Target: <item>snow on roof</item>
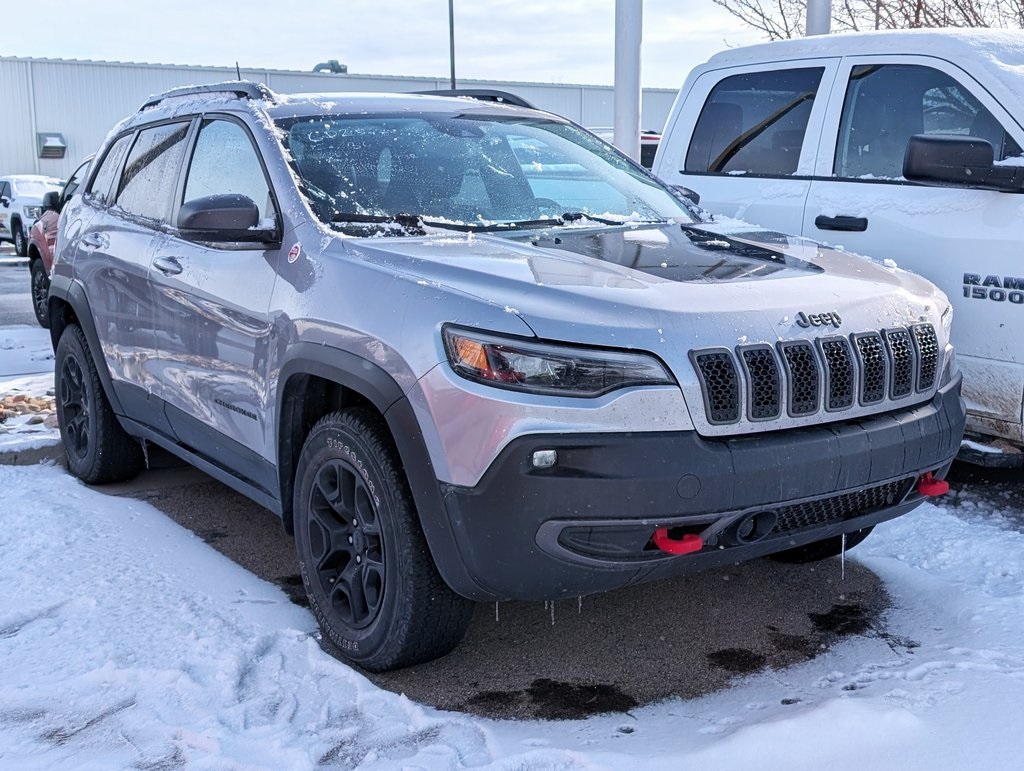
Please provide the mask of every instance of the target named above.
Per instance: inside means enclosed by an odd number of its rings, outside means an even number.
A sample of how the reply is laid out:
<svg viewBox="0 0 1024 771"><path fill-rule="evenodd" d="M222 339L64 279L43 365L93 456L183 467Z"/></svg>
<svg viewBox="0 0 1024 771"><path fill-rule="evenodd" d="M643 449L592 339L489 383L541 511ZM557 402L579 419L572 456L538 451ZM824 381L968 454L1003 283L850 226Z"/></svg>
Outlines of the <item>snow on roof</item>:
<svg viewBox="0 0 1024 771"><path fill-rule="evenodd" d="M795 58L827 57L880 54L925 54L950 59L986 60L1001 66L1024 67L1024 34L1018 31L992 30L931 29L840 33L770 42L727 50L714 55L708 61L709 65L728 65Z"/></svg>

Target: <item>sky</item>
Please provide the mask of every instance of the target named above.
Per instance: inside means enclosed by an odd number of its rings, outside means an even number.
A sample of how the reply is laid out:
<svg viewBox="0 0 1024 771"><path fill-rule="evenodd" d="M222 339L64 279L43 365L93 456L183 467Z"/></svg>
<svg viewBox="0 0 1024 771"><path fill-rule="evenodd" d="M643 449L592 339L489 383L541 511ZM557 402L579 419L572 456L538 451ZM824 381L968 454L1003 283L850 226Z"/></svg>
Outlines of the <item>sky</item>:
<svg viewBox="0 0 1024 771"><path fill-rule="evenodd" d="M849 556L879 577L893 602L885 617L804 663L736 679L726 688L698 699L672 699L576 721L494 720L435 709L379 687L320 649L313 615L289 600L279 587L257 578L146 502L86 487L56 465L6 466L2 454L37 444L31 435L0 437L0 673L0 767L30 771L69 768L100 771L131 768L272 769L567 771L714 769L718 771L898 771L1020 768L1020 716L1024 707L1024 538L1020 509L1001 510L967 489L881 525ZM46 331L38 327L0 327L0 393L42 394L53 384ZM33 369L47 376L9 381L5 375ZM550 644L550 637L538 629L536 646Z"/></svg>
<svg viewBox="0 0 1024 771"><path fill-rule="evenodd" d="M447 77L449 69L448 0L308 0L295 4L257 0L181 0L171 3L140 3L135 0L57 0L31 33L0 37L0 56L102 60L216 66L234 66L307 71L330 58L348 65L350 73ZM614 0L561 0L557 3L534 0L455 0L456 77L487 80L612 84L614 69ZM760 41L758 35L709 0L645 0L641 83L646 87L678 88L691 68L719 50Z"/></svg>

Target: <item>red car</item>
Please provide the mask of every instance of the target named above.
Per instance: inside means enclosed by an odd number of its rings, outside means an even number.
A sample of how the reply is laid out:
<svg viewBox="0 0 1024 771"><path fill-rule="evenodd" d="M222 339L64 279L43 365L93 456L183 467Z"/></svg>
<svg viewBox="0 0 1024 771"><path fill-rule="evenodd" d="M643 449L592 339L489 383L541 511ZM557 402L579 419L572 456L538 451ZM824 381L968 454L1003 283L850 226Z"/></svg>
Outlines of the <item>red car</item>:
<svg viewBox="0 0 1024 771"><path fill-rule="evenodd" d="M52 267L54 247L58 228L59 214L64 204L76 191L84 177L92 160L91 156L79 166L68 180L60 192L49 192L44 195L42 203L43 212L30 229L27 252L30 263L31 292L34 312L40 325L47 329L49 325L47 310L50 271Z"/></svg>

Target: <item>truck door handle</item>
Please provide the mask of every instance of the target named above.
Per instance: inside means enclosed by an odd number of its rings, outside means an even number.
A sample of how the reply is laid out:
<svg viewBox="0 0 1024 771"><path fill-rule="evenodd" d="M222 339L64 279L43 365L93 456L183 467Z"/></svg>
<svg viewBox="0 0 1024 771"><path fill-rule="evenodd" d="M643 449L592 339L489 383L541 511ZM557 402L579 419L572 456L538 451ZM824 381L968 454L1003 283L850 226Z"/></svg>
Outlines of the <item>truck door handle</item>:
<svg viewBox="0 0 1024 771"><path fill-rule="evenodd" d="M818 215L815 220L815 225L818 229L823 230L843 231L852 232L862 232L866 230L868 225L868 221L866 217L855 217L842 215L834 217L830 217L823 215Z"/></svg>
<svg viewBox="0 0 1024 771"><path fill-rule="evenodd" d="M176 257L170 256L161 256L154 259L152 265L163 274L167 276L176 275L181 273L183 268Z"/></svg>

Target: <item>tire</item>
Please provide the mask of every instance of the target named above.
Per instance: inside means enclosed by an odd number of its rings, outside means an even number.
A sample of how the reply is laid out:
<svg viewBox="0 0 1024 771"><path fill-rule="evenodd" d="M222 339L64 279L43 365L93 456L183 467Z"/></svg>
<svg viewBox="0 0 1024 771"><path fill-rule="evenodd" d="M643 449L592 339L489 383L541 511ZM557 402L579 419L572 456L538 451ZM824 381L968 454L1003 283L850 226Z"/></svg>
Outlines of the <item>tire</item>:
<svg viewBox="0 0 1024 771"><path fill-rule="evenodd" d="M143 467L144 458L140 444L122 429L107 400L83 332L79 326L73 324L64 329L56 350L55 376L56 408L62 441L66 452L68 468L74 476L89 484L97 484L129 480L136 476Z"/></svg>
<svg viewBox="0 0 1024 771"><path fill-rule="evenodd" d="M22 257L27 256L27 239L20 221L16 220L11 222L11 226L16 255Z"/></svg>
<svg viewBox="0 0 1024 771"><path fill-rule="evenodd" d="M382 418L369 408L354 408L324 416L312 429L303 446L297 469L294 499L294 531L300 571L313 612L323 632L324 647L329 652L371 671L381 671L426 662L448 653L460 642L469 624L474 604L451 591L439 574L428 549L398 456Z"/></svg>
<svg viewBox="0 0 1024 771"><path fill-rule="evenodd" d="M31 292L34 313L40 326L44 328L49 328L48 309L48 294L50 282L41 258L36 258L31 263L30 270Z"/></svg>
<svg viewBox="0 0 1024 771"><path fill-rule="evenodd" d="M774 553L767 556L771 559L779 562L791 564L803 564L815 562L839 555L843 552L842 536L835 536L798 547ZM864 541L873 530L873 526L846 534L846 542L845 547L847 551Z"/></svg>

